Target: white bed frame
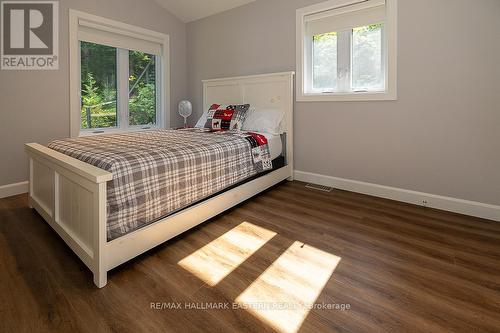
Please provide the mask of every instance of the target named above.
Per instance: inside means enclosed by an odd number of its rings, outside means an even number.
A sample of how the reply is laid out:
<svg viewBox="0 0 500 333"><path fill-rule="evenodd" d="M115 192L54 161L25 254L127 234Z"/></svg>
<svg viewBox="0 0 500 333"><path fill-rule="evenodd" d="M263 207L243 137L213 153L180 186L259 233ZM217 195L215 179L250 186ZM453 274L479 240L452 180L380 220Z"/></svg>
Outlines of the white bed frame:
<svg viewBox="0 0 500 333"><path fill-rule="evenodd" d="M272 186L286 179L293 180L293 72L279 73L209 80L203 81L203 98L205 110L213 103L231 104L249 103L253 106L268 108L282 108L285 112L285 142L284 146L286 166L271 172L176 213L143 228L108 242L106 236L106 183L112 179L112 173L106 171L35 143L26 144L26 150L29 156L30 175L29 196L29 203L62 238L94 274L94 282L100 289L107 284L107 272L121 264L205 221Z"/></svg>

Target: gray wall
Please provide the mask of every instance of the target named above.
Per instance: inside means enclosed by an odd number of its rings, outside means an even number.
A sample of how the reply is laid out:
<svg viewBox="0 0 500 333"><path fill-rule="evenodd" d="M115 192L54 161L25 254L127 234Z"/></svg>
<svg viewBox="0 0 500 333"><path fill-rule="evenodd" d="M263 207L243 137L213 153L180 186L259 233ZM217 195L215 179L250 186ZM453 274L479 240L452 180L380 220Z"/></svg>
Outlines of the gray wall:
<svg viewBox="0 0 500 333"><path fill-rule="evenodd" d="M329 102L295 103L295 167L299 170L493 204L500 204L500 39L500 0L399 0L399 50L398 83L399 97L397 101L367 102ZM201 114L202 97L201 80L219 77L295 70L295 9L320 1L316 0L259 0L253 3L187 25L188 57L188 86L197 114Z"/></svg>
<svg viewBox="0 0 500 333"><path fill-rule="evenodd" d="M23 146L25 142L37 142L43 144L57 138L69 137L69 99L68 14L70 8L125 22L131 24L169 34L171 43L171 106L173 111L177 110L177 103L187 95L186 63L186 25L151 0L61 0L59 12L59 43L60 69L56 71L0 71L0 155L2 159L0 163L0 186L28 180L27 161ZM171 122L173 126L181 124L182 120L176 112L172 112Z"/></svg>

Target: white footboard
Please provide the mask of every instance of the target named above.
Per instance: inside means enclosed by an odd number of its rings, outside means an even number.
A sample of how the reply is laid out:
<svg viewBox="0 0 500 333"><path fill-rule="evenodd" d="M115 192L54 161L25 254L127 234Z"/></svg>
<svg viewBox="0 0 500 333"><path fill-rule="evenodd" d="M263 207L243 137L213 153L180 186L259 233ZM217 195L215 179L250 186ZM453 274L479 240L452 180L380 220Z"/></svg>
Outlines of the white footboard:
<svg viewBox="0 0 500 333"><path fill-rule="evenodd" d="M89 268L93 272L95 285L102 288L107 282L107 270L105 266L105 254L100 252L105 250L106 240L106 182L112 179L111 173L60 153L41 145L32 143L25 146L29 157L30 171L29 202L31 207L35 209L62 238Z"/></svg>

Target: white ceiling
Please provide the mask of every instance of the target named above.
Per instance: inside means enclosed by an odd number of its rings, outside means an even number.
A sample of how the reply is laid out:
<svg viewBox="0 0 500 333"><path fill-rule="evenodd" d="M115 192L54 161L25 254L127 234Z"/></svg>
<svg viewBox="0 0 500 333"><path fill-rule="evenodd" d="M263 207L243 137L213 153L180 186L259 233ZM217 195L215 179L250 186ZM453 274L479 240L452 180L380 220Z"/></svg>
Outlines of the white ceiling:
<svg viewBox="0 0 500 333"><path fill-rule="evenodd" d="M173 14L185 22L190 22L228 10L254 1L256 0L154 0Z"/></svg>

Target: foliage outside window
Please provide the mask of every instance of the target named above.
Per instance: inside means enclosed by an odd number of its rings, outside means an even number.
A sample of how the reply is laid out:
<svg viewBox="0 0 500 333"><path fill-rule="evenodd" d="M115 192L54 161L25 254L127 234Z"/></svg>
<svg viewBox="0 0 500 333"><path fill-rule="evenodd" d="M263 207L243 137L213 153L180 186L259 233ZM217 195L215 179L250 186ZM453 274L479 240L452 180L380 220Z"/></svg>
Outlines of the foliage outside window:
<svg viewBox="0 0 500 333"><path fill-rule="evenodd" d="M152 125L156 124L156 75L155 56L137 51L129 51L129 125Z"/></svg>
<svg viewBox="0 0 500 333"><path fill-rule="evenodd" d="M134 126L155 125L157 121L157 75L156 56L138 51L131 51L82 41L80 42L81 62L81 129L99 129ZM119 78L127 78L127 89L119 89L124 85L119 83ZM123 59L129 62L127 68L120 68L119 64L123 63ZM121 98L126 95L126 99ZM125 100L129 102L119 102Z"/></svg>
<svg viewBox="0 0 500 333"><path fill-rule="evenodd" d="M313 36L313 90L318 90L325 91L330 90L332 91L337 90L337 33L334 32L322 34Z"/></svg>
<svg viewBox="0 0 500 333"><path fill-rule="evenodd" d="M383 24L373 24L342 31L325 33L312 36L312 84L311 91L316 92L345 92L368 91L385 91L385 84L382 48L383 42Z"/></svg>
<svg viewBox="0 0 500 333"><path fill-rule="evenodd" d="M81 98L82 102L81 119L81 129L117 127L117 96L116 63L117 57L116 48L92 43L81 42Z"/></svg>

